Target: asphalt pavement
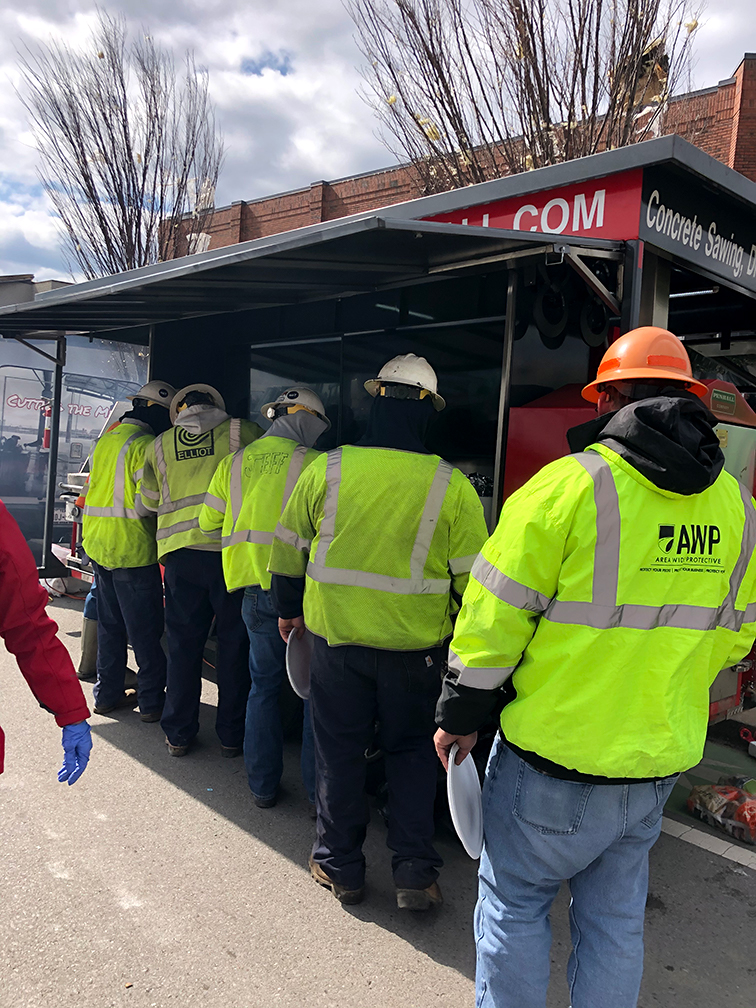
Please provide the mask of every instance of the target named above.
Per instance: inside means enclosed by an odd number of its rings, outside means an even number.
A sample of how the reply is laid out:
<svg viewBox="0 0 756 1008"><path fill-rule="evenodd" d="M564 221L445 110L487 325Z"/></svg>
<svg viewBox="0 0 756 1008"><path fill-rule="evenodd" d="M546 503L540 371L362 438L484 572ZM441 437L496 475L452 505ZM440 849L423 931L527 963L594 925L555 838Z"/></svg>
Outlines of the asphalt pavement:
<svg viewBox="0 0 756 1008"><path fill-rule="evenodd" d="M251 801L241 759L223 759L213 729L214 685L204 683L200 745L182 760L168 757L159 724L144 724L129 710L91 719L95 742L89 769L73 788L56 781L61 755L59 729L33 699L11 656L0 652L0 720L6 733L6 771L0 779L2 906L0 913L0 1008L81 1008L201 1006L207 1008L428 1008L474 1006L472 917L475 895L475 865L447 832L437 842L445 861L441 880L446 902L440 911L422 915L399 911L395 905L383 824L375 813L366 845L369 868L367 901L358 907L343 907L310 879L306 864L314 830L297 772L297 746L288 746L284 797L274 809L258 810ZM653 851L647 922L647 964L640 1007L687 1008L753 1008L756 996L756 872L665 834ZM565 892L553 909L554 968L548 1008L569 1008L564 972L569 945ZM50 608L74 660L78 660L81 603L60 598Z"/></svg>

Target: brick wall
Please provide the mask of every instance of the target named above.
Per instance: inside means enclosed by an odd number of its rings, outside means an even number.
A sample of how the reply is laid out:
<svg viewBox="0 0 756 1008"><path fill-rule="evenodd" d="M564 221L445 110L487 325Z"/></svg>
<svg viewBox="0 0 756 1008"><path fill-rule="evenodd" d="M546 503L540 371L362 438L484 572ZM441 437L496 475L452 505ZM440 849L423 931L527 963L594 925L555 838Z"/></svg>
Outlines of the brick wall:
<svg viewBox="0 0 756 1008"><path fill-rule="evenodd" d="M318 180L306 188L247 202L240 201L216 210L206 228L211 249L291 230L300 227L392 205L423 195L417 179L407 167L399 166L331 182ZM661 132L666 134L676 133L727 165L756 181L756 53L747 53L732 77L715 86L672 99Z"/></svg>
<svg viewBox="0 0 756 1008"><path fill-rule="evenodd" d="M210 236L210 249L275 234L312 224L382 207L414 198L423 194L406 168L398 167L332 182L322 181L314 182L308 188L280 194L249 202L239 202L215 211L205 230Z"/></svg>
<svg viewBox="0 0 756 1008"><path fill-rule="evenodd" d="M736 73L736 87L735 112L730 160L731 167L756 181L756 54L749 54L749 58L745 59Z"/></svg>

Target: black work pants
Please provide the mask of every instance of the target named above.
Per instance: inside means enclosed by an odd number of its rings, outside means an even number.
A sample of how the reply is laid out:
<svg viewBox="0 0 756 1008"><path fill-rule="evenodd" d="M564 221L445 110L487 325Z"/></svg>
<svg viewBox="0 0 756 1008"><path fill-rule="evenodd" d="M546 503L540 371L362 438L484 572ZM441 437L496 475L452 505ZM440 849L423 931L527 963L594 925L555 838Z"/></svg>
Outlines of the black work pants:
<svg viewBox="0 0 756 1008"><path fill-rule="evenodd" d="M136 568L107 569L92 561L95 572L98 598L95 617L98 621L97 681L94 688L94 704L103 707L117 704L123 696L127 666L127 641L131 642L138 669L137 696L141 713L153 713L163 708L166 679L166 658L161 646L164 622L163 589L158 563Z"/></svg>
<svg viewBox="0 0 756 1008"><path fill-rule="evenodd" d="M249 642L241 614L242 592L229 593L226 589L220 552L184 548L169 553L163 559L165 570L165 619L168 656L166 698L161 725L171 745L188 745L199 731L199 709L201 692L203 653L214 615L216 622L217 656L216 672L218 693L216 730L222 746L241 747L243 743L246 706L250 685L248 660Z"/></svg>
<svg viewBox="0 0 756 1008"><path fill-rule="evenodd" d="M366 771L365 751L373 744L375 721L379 723L378 743L384 754L388 793L388 847L393 851L392 868L396 887L423 889L435 882L442 861L432 844L434 829L433 813L438 763L433 744L435 706L440 692L442 663L446 648L439 647L413 652L387 651L355 646L330 647L322 638L316 637L311 667L311 706L315 747L317 786L317 836L312 856L332 880L352 890L364 885L365 859L362 850L370 811L365 791Z"/></svg>

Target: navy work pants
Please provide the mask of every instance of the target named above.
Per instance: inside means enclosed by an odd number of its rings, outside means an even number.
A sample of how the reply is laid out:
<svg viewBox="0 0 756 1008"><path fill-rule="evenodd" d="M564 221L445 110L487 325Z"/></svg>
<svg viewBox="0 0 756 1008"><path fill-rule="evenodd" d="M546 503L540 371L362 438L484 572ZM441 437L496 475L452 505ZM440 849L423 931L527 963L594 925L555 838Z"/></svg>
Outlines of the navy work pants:
<svg viewBox="0 0 756 1008"><path fill-rule="evenodd" d="M442 664L446 649L441 647L409 652L388 651L355 646L330 647L322 638L316 636L312 661L310 701L315 745L318 822L313 858L331 879L351 890L363 887L365 875L365 860L362 849L370 814L366 793L366 750L372 747L376 720L379 724L378 743L384 754L388 793L388 847L393 851L392 868L396 887L425 889L436 880L442 861L432 844L438 760L433 745L435 706L440 692Z"/></svg>
<svg viewBox="0 0 756 1008"><path fill-rule="evenodd" d="M163 559L165 570L165 613L168 660L166 701L161 725L171 745L188 745L198 733L203 655L212 620L215 615L217 648L216 677L218 692L216 730L222 746L239 747L243 745L246 706L250 683L248 662L249 642L241 614L242 592L229 593L225 586L220 552L184 548L169 553Z"/></svg>
<svg viewBox="0 0 756 1008"><path fill-rule="evenodd" d="M123 695L127 665L127 641L131 642L138 668L137 695L141 713L152 713L163 708L166 677L166 659L161 644L164 622L163 590L158 563L136 568L106 569L93 561L96 577L98 634L97 679L94 689L95 706L105 707L116 704Z"/></svg>

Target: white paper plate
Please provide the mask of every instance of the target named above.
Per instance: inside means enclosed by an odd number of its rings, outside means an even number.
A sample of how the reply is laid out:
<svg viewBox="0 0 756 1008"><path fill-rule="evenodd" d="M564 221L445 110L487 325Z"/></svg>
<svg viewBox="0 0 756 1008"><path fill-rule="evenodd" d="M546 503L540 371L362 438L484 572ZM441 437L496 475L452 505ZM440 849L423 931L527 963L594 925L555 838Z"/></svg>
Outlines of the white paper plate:
<svg viewBox="0 0 756 1008"><path fill-rule="evenodd" d="M459 747L455 742L450 751L447 781L448 800L453 824L465 850L472 859L480 859L483 847L483 824L481 790L478 774L473 759L469 754L458 767L454 762Z"/></svg>
<svg viewBox="0 0 756 1008"><path fill-rule="evenodd" d="M289 636L286 651L286 670L292 688L297 695L304 700L309 699L310 687L310 666L313 648L313 636L307 629L300 639L294 629Z"/></svg>

